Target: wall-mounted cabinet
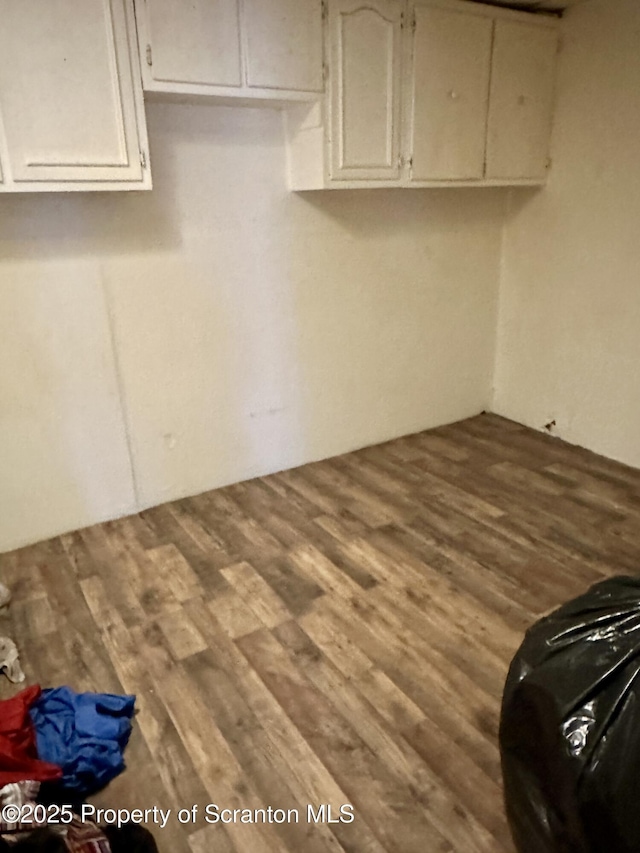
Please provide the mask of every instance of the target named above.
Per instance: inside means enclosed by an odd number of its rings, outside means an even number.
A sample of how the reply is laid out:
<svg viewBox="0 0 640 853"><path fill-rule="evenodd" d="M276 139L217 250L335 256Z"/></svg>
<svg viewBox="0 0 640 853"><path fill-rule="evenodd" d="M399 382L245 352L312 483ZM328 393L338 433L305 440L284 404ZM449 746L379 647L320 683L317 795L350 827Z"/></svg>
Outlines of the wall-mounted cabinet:
<svg viewBox="0 0 640 853"><path fill-rule="evenodd" d="M328 78L326 97L312 106L299 106L286 114L291 189L295 190L384 186L418 186L543 184L547 173L559 31L557 19L456 0L328 0L327 49Z"/></svg>
<svg viewBox="0 0 640 853"><path fill-rule="evenodd" d="M45 3L29 3L22 0L0 0L0 155L3 171L0 192L72 190L151 189L141 82L138 73L133 7L124 0L49 0Z"/></svg>
<svg viewBox="0 0 640 853"><path fill-rule="evenodd" d="M323 0L189 0L135 0L144 90L150 92L179 95L200 95L228 98L271 100L309 100L323 91Z"/></svg>
<svg viewBox="0 0 640 853"><path fill-rule="evenodd" d="M147 189L151 187L142 89L170 95L203 95L234 103L285 105L291 189L299 190L328 188L540 184L547 177L559 20L460 0L107 0L49 0L45 3L0 0L0 192L70 190Z"/></svg>

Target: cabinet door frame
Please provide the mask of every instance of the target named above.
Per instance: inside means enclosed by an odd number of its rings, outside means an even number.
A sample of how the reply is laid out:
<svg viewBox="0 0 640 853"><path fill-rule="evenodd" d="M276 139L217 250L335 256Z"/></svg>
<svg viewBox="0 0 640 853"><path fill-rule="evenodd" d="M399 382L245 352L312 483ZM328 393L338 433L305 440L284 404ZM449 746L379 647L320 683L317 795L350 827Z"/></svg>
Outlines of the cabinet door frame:
<svg viewBox="0 0 640 853"><path fill-rule="evenodd" d="M114 89L117 93L116 106L119 110L119 131L121 135L121 148L122 162L104 163L81 162L77 163L33 162L20 162L20 149L13 148L7 127L6 111L0 120L1 149L4 161L4 183L0 181L0 191L15 192L120 189L151 189L151 178L148 160L148 144L141 81L137 69L137 56L135 22L131 0L103 0L107 18L110 23L107 36L112 54L112 65L114 76ZM4 108L0 102L0 114Z"/></svg>
<svg viewBox="0 0 640 853"><path fill-rule="evenodd" d="M327 132L326 147L327 181L331 183L345 181L394 181L400 185L404 173L401 153L402 85L404 45L404 21L406 5L404 0L329 0L327 39L328 89L326 97L326 120ZM392 100L387 141L388 163L359 167L344 166L344 139L342 74L343 70L342 21L344 15L349 16L363 13L374 13L392 27L392 53L390 73L390 95ZM389 12L393 9L397 10L395 16Z"/></svg>
<svg viewBox="0 0 640 853"><path fill-rule="evenodd" d="M251 16L249 10L249 5L252 0L240 0L241 10L241 34L242 52L243 84L250 93L262 91L305 95L309 97L318 97L324 92L324 52L326 5L327 0L309 0L315 8L313 12L317 29L318 41L317 45L318 57L318 64L315 69L316 79L310 87L296 85L292 87L272 84L264 85L251 82L250 63L251 58L249 21ZM315 76L310 64L307 70L310 76Z"/></svg>
<svg viewBox="0 0 640 853"><path fill-rule="evenodd" d="M404 123L405 145L409 167L409 184L440 182L444 183L464 181L481 181L485 177L487 136L492 55L495 22L493 16L486 11L486 7L474 3L440 2L433 0L415 0L411 4L411 22L408 28L407 71L405 76L404 109L405 118ZM484 41L481 46L484 57L484 67L476 105L479 120L475 124L475 134L477 166L460 166L457 174L434 174L418 177L416 159L416 102L418 89L417 68L418 59L417 43L420 12L441 12L451 17L451 21L464 19L484 22ZM453 87L450 94L452 98L459 96ZM471 159L471 154L467 150L463 159Z"/></svg>
<svg viewBox="0 0 640 853"><path fill-rule="evenodd" d="M541 120L538 124L538 155L533 151L529 152L529 159L538 161L537 168L502 164L498 165L500 160L499 149L505 147L502 138L506 132L505 124L500 128L499 107L498 101L502 99L504 107L504 92L501 88L502 79L496 74L492 73L492 78L487 126L487 148L485 160L485 175L487 179L499 180L528 179L534 181L543 182L546 178L550 163L549 158L551 137L556 97L558 56L560 45L560 36L556 27L546 26L539 22L531 22L520 20L497 20L495 24L492 57L492 72L497 64L498 53L505 45L501 40L507 29L525 31L531 34L535 32L539 34L545 33L549 40L548 44L550 65L547 69L548 79L544 80L538 91L541 102L538 106L540 114L544 116L544 126ZM521 95L522 104L525 104L525 96ZM540 79L540 75L536 75L536 84Z"/></svg>
<svg viewBox="0 0 640 853"><path fill-rule="evenodd" d="M137 26L140 64L144 91L178 95L183 94L203 95L236 96L245 89L244 41L241 32L243 16L242 0L234 0L236 7L238 69L238 82L229 84L201 81L195 82L187 80L174 80L154 76L154 55L157 56L158 49L153 44L150 6L154 0L134 0Z"/></svg>

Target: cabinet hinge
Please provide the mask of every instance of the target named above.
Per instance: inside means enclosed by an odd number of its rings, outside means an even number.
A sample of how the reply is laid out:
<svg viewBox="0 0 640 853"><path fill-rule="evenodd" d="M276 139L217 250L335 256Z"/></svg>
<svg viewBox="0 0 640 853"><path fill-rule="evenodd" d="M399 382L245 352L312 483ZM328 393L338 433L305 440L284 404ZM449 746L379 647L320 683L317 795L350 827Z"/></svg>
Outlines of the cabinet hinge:
<svg viewBox="0 0 640 853"><path fill-rule="evenodd" d="M400 21L400 25L401 29L404 29L405 25L405 12L403 11L401 12Z"/></svg>
<svg viewBox="0 0 640 853"><path fill-rule="evenodd" d="M546 163L546 169L549 170L551 169L553 161L551 157L548 157Z"/></svg>
<svg viewBox="0 0 640 853"><path fill-rule="evenodd" d="M327 0L322 0L321 8L322 10L322 18L325 22L328 18L328 5Z"/></svg>
<svg viewBox="0 0 640 853"><path fill-rule="evenodd" d="M413 9L412 16L411 26L412 32L416 33L415 32L417 27L417 14L415 8Z"/></svg>
<svg viewBox="0 0 640 853"><path fill-rule="evenodd" d="M152 65L152 49L150 44L147 44L146 49L146 59L147 65L151 67Z"/></svg>
<svg viewBox="0 0 640 853"><path fill-rule="evenodd" d="M141 149L140 152L140 162L143 169L147 169L147 162L146 153L145 151Z"/></svg>

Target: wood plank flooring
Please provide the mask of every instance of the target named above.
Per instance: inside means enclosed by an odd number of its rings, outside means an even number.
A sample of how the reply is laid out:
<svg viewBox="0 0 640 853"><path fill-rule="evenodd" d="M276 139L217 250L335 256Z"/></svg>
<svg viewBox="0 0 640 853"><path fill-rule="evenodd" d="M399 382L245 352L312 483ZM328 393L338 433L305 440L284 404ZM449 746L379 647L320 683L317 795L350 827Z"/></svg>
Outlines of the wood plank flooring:
<svg viewBox="0 0 640 853"><path fill-rule="evenodd" d="M0 578L13 589L14 601L0 628L17 641L28 680L47 686L68 683L76 689L137 693L138 714L127 756L128 770L94 800L103 807L172 809L166 829L153 829L162 853L512 853L503 813L497 735L501 691L508 664L527 626L545 612L608 574L636 572L640 542L640 473L488 414L474 419L180 501L0 556ZM208 824L203 815L211 802L226 808L299 809L300 822ZM331 804L334 818L342 804L353 804L354 823L307 823L307 805ZM180 824L176 813L196 806L197 820ZM3 698L17 691L2 678Z"/></svg>

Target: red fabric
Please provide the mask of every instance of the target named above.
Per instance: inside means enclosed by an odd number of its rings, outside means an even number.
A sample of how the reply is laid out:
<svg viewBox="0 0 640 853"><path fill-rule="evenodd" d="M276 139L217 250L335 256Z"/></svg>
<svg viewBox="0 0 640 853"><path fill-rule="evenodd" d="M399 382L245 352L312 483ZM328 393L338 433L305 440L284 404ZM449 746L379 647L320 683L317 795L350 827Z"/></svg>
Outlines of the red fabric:
<svg viewBox="0 0 640 853"><path fill-rule="evenodd" d="M35 685L24 690L11 699L0 702L0 787L15 782L27 780L44 781L57 779L62 776L62 770L58 765L38 760L34 732L28 711L29 707L39 698L41 691L39 686Z"/></svg>

